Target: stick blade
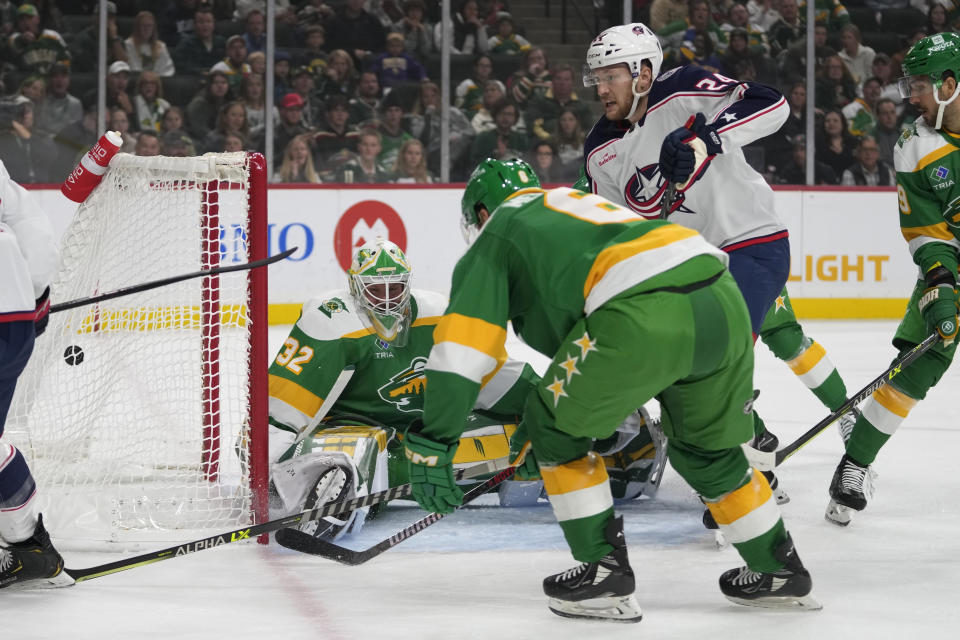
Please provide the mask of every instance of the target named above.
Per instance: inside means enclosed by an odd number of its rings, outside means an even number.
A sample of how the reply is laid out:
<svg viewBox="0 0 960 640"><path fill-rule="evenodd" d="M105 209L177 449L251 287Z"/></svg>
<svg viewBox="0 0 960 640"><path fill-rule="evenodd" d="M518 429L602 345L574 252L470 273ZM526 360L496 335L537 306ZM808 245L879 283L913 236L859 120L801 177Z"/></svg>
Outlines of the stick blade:
<svg viewBox="0 0 960 640"><path fill-rule="evenodd" d="M363 553L343 548L328 541L317 538L293 528L286 528L276 531L275 538L276 542L283 547L307 554L321 557L351 566L361 564L366 560Z"/></svg>

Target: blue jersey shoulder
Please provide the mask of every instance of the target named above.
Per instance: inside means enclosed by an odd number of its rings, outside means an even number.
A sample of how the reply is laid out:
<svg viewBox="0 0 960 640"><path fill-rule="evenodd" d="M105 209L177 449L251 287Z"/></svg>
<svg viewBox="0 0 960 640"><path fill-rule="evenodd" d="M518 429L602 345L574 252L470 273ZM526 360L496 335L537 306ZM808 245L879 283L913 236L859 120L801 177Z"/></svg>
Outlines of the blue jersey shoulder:
<svg viewBox="0 0 960 640"><path fill-rule="evenodd" d="M650 93L648 105L652 107L678 93L698 93L709 94L726 93L733 87L740 83L737 81L696 66L689 65L675 68L660 74L654 83Z"/></svg>
<svg viewBox="0 0 960 640"><path fill-rule="evenodd" d="M615 121L609 120L606 116L602 116L595 124L585 139L584 148L584 158L586 159L593 150L611 140L622 138L630 128L630 123L626 120L619 120Z"/></svg>

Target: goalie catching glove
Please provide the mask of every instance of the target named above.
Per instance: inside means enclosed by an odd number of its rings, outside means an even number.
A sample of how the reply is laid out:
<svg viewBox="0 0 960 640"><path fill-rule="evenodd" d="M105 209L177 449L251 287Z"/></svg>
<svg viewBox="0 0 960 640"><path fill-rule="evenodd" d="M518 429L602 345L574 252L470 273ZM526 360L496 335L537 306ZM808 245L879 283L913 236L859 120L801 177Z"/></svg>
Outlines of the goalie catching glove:
<svg viewBox="0 0 960 640"><path fill-rule="evenodd" d="M685 191L705 168L707 163L716 155L722 152L722 146L718 135L712 126L707 125L705 116L700 112L688 120L685 127L677 129L667 135L662 144L659 162L660 172L668 182L677 184L677 191Z"/></svg>
<svg viewBox="0 0 960 640"><path fill-rule="evenodd" d="M943 340L945 346L950 346L956 338L958 330L958 308L960 304L955 278L952 273L938 262L927 271L925 278L927 286L918 302L918 307L930 331L936 330Z"/></svg>
<svg viewBox="0 0 960 640"><path fill-rule="evenodd" d="M451 513L462 504L463 493L456 483L452 462L459 443L444 445L418 433L408 431L404 439L404 452L408 462L409 476L413 497L423 509L436 513L445 514Z"/></svg>

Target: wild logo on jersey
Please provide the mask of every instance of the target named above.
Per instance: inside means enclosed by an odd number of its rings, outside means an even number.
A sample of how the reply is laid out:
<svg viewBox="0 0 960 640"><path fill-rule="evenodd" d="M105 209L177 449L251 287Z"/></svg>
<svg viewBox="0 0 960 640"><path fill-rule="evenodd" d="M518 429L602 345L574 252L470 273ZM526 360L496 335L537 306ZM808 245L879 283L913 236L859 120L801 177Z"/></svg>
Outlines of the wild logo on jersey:
<svg viewBox="0 0 960 640"><path fill-rule="evenodd" d="M328 300L323 301L318 308L318 310L325 314L328 318L332 318L332 313L339 313L347 310L345 303L339 298L335 297Z"/></svg>
<svg viewBox="0 0 960 640"><path fill-rule="evenodd" d="M630 208L645 218L654 219L659 217L662 201L668 185L659 171L659 165L655 163L641 167L637 167L634 174L625 185L624 192L625 201ZM684 205L685 193L677 191L670 212L696 213ZM704 175L701 170L700 176Z"/></svg>
<svg viewBox="0 0 960 640"><path fill-rule="evenodd" d="M426 377L424 371L427 358L420 355L411 361L410 365L396 374L384 385L377 390L381 399L396 406L398 410L405 412L422 412L423 406L423 396L426 384Z"/></svg>

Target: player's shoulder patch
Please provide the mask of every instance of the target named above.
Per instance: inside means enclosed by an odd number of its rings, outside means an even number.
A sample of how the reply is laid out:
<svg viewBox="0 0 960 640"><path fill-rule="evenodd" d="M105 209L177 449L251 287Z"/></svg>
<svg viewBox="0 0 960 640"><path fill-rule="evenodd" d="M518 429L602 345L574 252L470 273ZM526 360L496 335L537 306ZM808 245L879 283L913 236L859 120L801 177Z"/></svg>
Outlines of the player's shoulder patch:
<svg viewBox="0 0 960 640"><path fill-rule="evenodd" d="M438 318L443 315L448 305L448 298L441 294L433 291L418 289L412 289L411 292L417 307L417 317L415 321L427 318Z"/></svg>
<svg viewBox="0 0 960 640"><path fill-rule="evenodd" d="M297 326L305 333L311 337L320 340L330 340L339 338L364 328L356 312L354 301L346 289L327 292L309 300L304 304Z"/></svg>
<svg viewBox="0 0 960 640"><path fill-rule="evenodd" d="M910 173L921 170L932 162L954 151L956 147L947 142L939 133L919 118L906 128L901 135L894 149L894 162L896 171L903 173Z"/></svg>

